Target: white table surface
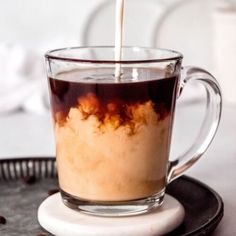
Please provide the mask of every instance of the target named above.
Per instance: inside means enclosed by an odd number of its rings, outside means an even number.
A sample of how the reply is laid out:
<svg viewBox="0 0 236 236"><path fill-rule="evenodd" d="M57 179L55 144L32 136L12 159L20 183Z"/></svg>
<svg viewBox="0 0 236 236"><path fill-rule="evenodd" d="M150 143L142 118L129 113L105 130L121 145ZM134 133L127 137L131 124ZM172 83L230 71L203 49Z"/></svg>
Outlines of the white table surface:
<svg viewBox="0 0 236 236"><path fill-rule="evenodd" d="M221 123L217 134L211 146L201 160L192 168L185 173L198 179L210 186L220 194L224 201L225 207L224 217L212 236L229 236L236 235L236 226L235 222L236 216L236 147L236 105L234 106L224 106ZM42 115L28 114L21 112L0 116L0 158L20 157L31 156L49 156L54 155L54 145L51 118L49 114ZM179 153L187 147L194 138L191 139L199 126L199 121L202 117L202 107L199 105L182 105L177 108L177 114L175 124L174 135L172 149L172 157Z"/></svg>

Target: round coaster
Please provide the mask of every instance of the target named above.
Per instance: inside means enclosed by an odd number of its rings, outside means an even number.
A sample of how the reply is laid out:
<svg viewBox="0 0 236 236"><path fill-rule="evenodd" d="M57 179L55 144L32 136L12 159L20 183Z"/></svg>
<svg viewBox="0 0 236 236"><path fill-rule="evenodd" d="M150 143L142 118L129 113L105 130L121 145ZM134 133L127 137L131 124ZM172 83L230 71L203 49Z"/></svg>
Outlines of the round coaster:
<svg viewBox="0 0 236 236"><path fill-rule="evenodd" d="M141 236L162 235L172 231L181 224L184 218L184 208L177 200L169 195L165 195L164 203L160 208L145 214L127 217L100 217L84 214L66 207L63 203L61 199L60 193L56 193L43 201L38 210L38 220L41 226L49 232L55 235L60 236L68 235L73 236L89 236L93 235L100 236L118 236L122 235L127 236L134 236L132 235Z"/></svg>

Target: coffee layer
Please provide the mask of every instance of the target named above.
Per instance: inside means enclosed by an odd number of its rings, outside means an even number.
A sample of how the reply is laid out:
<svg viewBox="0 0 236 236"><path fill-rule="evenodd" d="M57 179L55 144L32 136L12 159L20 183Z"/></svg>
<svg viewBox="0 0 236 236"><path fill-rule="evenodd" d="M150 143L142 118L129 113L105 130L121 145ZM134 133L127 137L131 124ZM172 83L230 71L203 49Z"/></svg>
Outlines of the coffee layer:
<svg viewBox="0 0 236 236"><path fill-rule="evenodd" d="M54 114L60 113L61 118L66 117L71 107L75 107L79 105L83 106L86 111L86 102L89 100L91 111L87 111L87 113L96 113L100 119L107 114L118 113L121 117L121 119L125 121L129 120L129 115L127 111L127 106L133 106L144 103L148 101L152 102L155 110L161 118L164 118L171 110L173 103L172 101L175 94L175 90L177 78L175 77L171 77L167 79L161 79L137 82L125 83L98 83L86 82L85 79L82 83L78 78L78 82L66 81L63 80L63 75L60 75L60 79L56 79L50 78L49 80L51 91L51 100ZM76 81L76 73L74 77L73 81ZM68 77L67 73L65 77Z"/></svg>

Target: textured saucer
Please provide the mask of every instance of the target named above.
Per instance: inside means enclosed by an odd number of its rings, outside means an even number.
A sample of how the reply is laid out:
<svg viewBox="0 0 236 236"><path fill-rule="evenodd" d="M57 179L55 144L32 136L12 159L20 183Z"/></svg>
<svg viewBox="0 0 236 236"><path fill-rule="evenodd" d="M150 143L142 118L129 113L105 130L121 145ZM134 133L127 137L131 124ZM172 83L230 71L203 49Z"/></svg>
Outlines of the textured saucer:
<svg viewBox="0 0 236 236"><path fill-rule="evenodd" d="M49 197L42 202L38 210L38 220L41 226L49 232L55 235L60 236L68 235L73 236L85 236L89 235L104 236L118 236L122 235L127 236L140 236L163 235L173 230L182 223L185 214L184 209L180 203L174 198L168 195L165 196L165 200L163 206L149 213L141 215L129 217L115 217L111 218L107 217L98 217L84 214L70 209L63 204L59 192Z"/></svg>

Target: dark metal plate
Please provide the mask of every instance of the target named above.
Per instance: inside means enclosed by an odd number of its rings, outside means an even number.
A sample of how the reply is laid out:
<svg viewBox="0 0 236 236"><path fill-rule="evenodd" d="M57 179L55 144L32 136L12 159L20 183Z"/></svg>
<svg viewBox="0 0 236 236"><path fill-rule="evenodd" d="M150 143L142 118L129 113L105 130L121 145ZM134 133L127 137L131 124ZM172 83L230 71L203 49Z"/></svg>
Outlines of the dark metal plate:
<svg viewBox="0 0 236 236"><path fill-rule="evenodd" d="M0 235L5 236L17 236L22 235L26 236L39 235L41 234L48 235L39 225L37 221L37 210L39 205L48 195L48 191L58 187L56 175L55 158L19 158L15 159L0 160L0 216L4 216L7 220L6 224L0 224ZM216 228L223 216L223 203L219 195L213 190L204 184L192 178L186 176L182 176L170 184L167 189L167 193L173 196L181 202L185 209L186 215L182 225L167 236L190 235L209 235Z"/></svg>

